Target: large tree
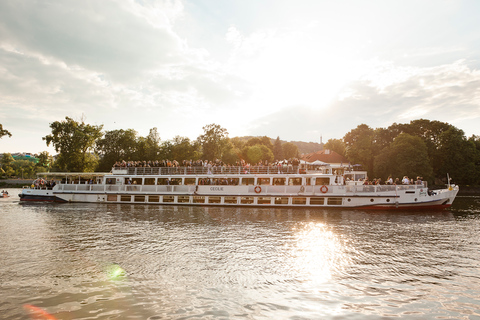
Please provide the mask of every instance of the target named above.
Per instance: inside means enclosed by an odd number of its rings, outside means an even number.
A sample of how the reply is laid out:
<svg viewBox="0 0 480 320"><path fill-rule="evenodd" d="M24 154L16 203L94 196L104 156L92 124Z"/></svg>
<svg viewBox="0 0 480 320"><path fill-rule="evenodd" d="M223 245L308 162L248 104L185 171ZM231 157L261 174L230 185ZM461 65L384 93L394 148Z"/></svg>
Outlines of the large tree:
<svg viewBox="0 0 480 320"><path fill-rule="evenodd" d="M279 161L284 160L284 156L283 151L282 144L278 135L273 146L273 151L274 159Z"/></svg>
<svg viewBox="0 0 480 320"><path fill-rule="evenodd" d="M343 156L345 156L346 151L345 144L342 139L329 139L325 145L324 144L324 149L328 149L333 151Z"/></svg>
<svg viewBox="0 0 480 320"><path fill-rule="evenodd" d="M403 133L396 137L392 144L386 147L375 157L374 164L374 173L376 177L384 179L385 180L390 174L393 179L398 178L401 180L403 176L407 175L410 178L416 179L417 176L423 177L426 180L431 178L433 172L429 161L427 148L424 142L420 137L416 137L405 133Z"/></svg>
<svg viewBox="0 0 480 320"><path fill-rule="evenodd" d="M72 118L66 117L64 121L56 121L50 124L50 128L52 129L52 133L42 138L44 139L48 147L51 143L59 154L56 161L57 166L61 171L76 172L94 171L97 160L93 152L97 140L102 137L102 131L103 125L98 126L86 124L83 120L80 122L73 120Z"/></svg>
<svg viewBox="0 0 480 320"><path fill-rule="evenodd" d="M2 157L0 162L1 166L1 168L0 172L5 175L7 176L11 176L15 173L14 167L13 163L14 165L15 160L11 154L9 153L4 153Z"/></svg>
<svg viewBox="0 0 480 320"><path fill-rule="evenodd" d="M161 150L160 154L163 159L176 160L180 162L180 163L184 160L197 160L199 156L197 151L197 147L196 142L192 142L188 137L175 136L172 140L165 141L161 146Z"/></svg>
<svg viewBox="0 0 480 320"><path fill-rule="evenodd" d="M366 125L367 124L362 124L345 135L343 139L346 147L346 155L349 160L354 164L360 164L367 170L369 174L373 174L373 167L375 151L375 130Z"/></svg>
<svg viewBox="0 0 480 320"><path fill-rule="evenodd" d="M213 161L217 159L222 159L223 154L228 146L228 134L227 129L223 128L220 125L214 124L203 126L204 134L199 136L197 140L202 147L203 159Z"/></svg>
<svg viewBox="0 0 480 320"><path fill-rule="evenodd" d="M116 161L126 160L124 161L137 160L135 156L137 148L137 132L132 129L123 130L123 129L106 131L102 139L97 140L96 149L100 156L98 171L109 171Z"/></svg>
<svg viewBox="0 0 480 320"><path fill-rule="evenodd" d="M453 178L456 183L467 184L479 183L475 179L478 174L476 170L477 168L475 164L478 160L475 142L466 138L463 131L452 126L439 136L440 144L437 155L439 159L438 164L439 173L437 177L441 177L440 172L444 178L447 173Z"/></svg>
<svg viewBox="0 0 480 320"><path fill-rule="evenodd" d="M287 142L282 145L282 146L284 157L287 159L297 158L299 156L298 147L294 144L290 142Z"/></svg>

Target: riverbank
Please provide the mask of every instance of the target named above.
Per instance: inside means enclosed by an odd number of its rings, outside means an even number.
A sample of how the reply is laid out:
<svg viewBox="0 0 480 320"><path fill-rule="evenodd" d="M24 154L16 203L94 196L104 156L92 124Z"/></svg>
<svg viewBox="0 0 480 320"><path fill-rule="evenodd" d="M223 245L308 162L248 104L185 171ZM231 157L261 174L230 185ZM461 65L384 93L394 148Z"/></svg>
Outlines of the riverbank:
<svg viewBox="0 0 480 320"><path fill-rule="evenodd" d="M30 186L32 183L33 179L0 179L0 188L20 188L24 186Z"/></svg>

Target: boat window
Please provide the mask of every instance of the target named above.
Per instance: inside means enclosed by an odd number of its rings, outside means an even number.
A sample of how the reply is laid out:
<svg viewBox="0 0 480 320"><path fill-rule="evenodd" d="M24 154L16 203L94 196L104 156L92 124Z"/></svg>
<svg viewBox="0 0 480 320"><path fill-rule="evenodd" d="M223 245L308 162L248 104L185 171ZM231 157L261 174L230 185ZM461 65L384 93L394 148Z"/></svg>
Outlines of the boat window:
<svg viewBox="0 0 480 320"><path fill-rule="evenodd" d="M208 197L208 203L221 203L221 197L217 196L212 196Z"/></svg>
<svg viewBox="0 0 480 320"><path fill-rule="evenodd" d="M135 196L134 197L134 201L137 202L145 202L145 196L141 195L137 195Z"/></svg>
<svg viewBox="0 0 480 320"><path fill-rule="evenodd" d="M327 200L327 204L330 205L341 205L342 203L342 198L328 198Z"/></svg>
<svg viewBox="0 0 480 320"><path fill-rule="evenodd" d="M288 183L290 185L301 185L302 179L303 178L289 178Z"/></svg>
<svg viewBox="0 0 480 320"><path fill-rule="evenodd" d="M106 184L114 184L116 183L115 178L107 178L106 180Z"/></svg>
<svg viewBox="0 0 480 320"><path fill-rule="evenodd" d="M194 178L185 178L185 185L195 185L196 183L196 179Z"/></svg>
<svg viewBox="0 0 480 320"><path fill-rule="evenodd" d="M158 178L157 181L157 185L165 185L169 184L168 181L170 179L164 178Z"/></svg>
<svg viewBox="0 0 480 320"><path fill-rule="evenodd" d="M275 204L280 204L284 205L288 204L288 202L289 198L287 197L276 197L275 200Z"/></svg>
<svg viewBox="0 0 480 320"><path fill-rule="evenodd" d="M210 185L211 183L210 179L206 178L202 178L201 180L200 178L198 184L201 185Z"/></svg>
<svg viewBox="0 0 480 320"><path fill-rule="evenodd" d="M193 199L193 203L205 203L205 197L203 196L194 196Z"/></svg>
<svg viewBox="0 0 480 320"><path fill-rule="evenodd" d="M155 185L155 178L145 178L145 180L144 184L147 185Z"/></svg>
<svg viewBox="0 0 480 320"><path fill-rule="evenodd" d="M270 185L270 178L257 178L257 185Z"/></svg>
<svg viewBox="0 0 480 320"><path fill-rule="evenodd" d="M309 177L307 178L305 178L305 185L311 185L311 178Z"/></svg>
<svg viewBox="0 0 480 320"><path fill-rule="evenodd" d="M131 200L131 196L129 195L121 195L121 197L120 201L125 202L130 202Z"/></svg>
<svg viewBox="0 0 480 320"><path fill-rule="evenodd" d="M235 204L237 203L237 197L231 196L226 196L224 199L224 203Z"/></svg>
<svg viewBox="0 0 480 320"><path fill-rule="evenodd" d="M142 183L142 178L132 178L131 181L132 179L132 184L139 185L143 184Z"/></svg>
<svg viewBox="0 0 480 320"><path fill-rule="evenodd" d="M190 201L190 197L188 196L178 196L178 203L189 203Z"/></svg>
<svg viewBox="0 0 480 320"><path fill-rule="evenodd" d="M306 198L304 197L296 197L292 198L292 204L306 204Z"/></svg>
<svg viewBox="0 0 480 320"><path fill-rule="evenodd" d="M107 201L117 201L117 195L113 195L109 194L107 197Z"/></svg>
<svg viewBox="0 0 480 320"><path fill-rule="evenodd" d="M226 178L214 178L216 179L212 179L212 184L215 185L228 185L228 179Z"/></svg>
<svg viewBox="0 0 480 320"><path fill-rule="evenodd" d="M273 185L285 185L286 178L285 180L285 178L273 178Z"/></svg>
<svg viewBox="0 0 480 320"><path fill-rule="evenodd" d="M257 200L257 204L270 204L271 202L271 198L269 197L258 197Z"/></svg>
<svg viewBox="0 0 480 320"><path fill-rule="evenodd" d="M166 203L170 203L174 202L174 196L173 196L167 195L169 196L163 196L163 202Z"/></svg>
<svg viewBox="0 0 480 320"><path fill-rule="evenodd" d="M318 178L318 176L315 180L315 185L329 185L329 178Z"/></svg>
<svg viewBox="0 0 480 320"><path fill-rule="evenodd" d="M252 198L254 197L241 197L241 203L244 204L253 204L254 199Z"/></svg>
<svg viewBox="0 0 480 320"><path fill-rule="evenodd" d="M323 205L324 203L324 198L321 198L314 197L310 198L310 204L313 205Z"/></svg>
<svg viewBox="0 0 480 320"><path fill-rule="evenodd" d="M242 185L253 185L254 183L254 178L242 178Z"/></svg>
<svg viewBox="0 0 480 320"><path fill-rule="evenodd" d="M182 178L172 178L170 181L170 185L182 185Z"/></svg>
<svg viewBox="0 0 480 320"><path fill-rule="evenodd" d="M151 195L152 196L148 196L148 202L159 202L159 196L155 196Z"/></svg>

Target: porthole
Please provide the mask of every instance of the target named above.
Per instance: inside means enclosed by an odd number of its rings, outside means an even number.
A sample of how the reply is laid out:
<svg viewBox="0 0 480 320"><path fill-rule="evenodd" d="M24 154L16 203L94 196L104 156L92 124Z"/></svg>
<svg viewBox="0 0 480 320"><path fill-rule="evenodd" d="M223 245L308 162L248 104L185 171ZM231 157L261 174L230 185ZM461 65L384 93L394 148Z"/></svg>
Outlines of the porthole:
<svg viewBox="0 0 480 320"><path fill-rule="evenodd" d="M418 199L416 198L414 199L415 203Z"/></svg>
<svg viewBox="0 0 480 320"><path fill-rule="evenodd" d="M374 202L374 199L370 199L370 202Z"/></svg>
<svg viewBox="0 0 480 320"><path fill-rule="evenodd" d="M386 199L386 202L390 202L390 199Z"/></svg>
<svg viewBox="0 0 480 320"><path fill-rule="evenodd" d="M351 201L350 197L349 199L347 199L348 202L352 202Z"/></svg>

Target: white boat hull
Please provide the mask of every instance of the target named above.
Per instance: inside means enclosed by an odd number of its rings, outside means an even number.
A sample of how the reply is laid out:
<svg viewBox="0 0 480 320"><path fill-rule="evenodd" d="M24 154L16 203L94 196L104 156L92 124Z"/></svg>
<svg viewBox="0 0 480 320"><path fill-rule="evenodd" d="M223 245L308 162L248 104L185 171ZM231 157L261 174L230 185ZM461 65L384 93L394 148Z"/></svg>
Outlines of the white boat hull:
<svg viewBox="0 0 480 320"><path fill-rule="evenodd" d="M36 189L25 189L21 196L21 200L28 201L43 201L98 203L119 203L163 205L240 206L291 207L321 207L344 208L382 209L442 209L451 206L458 192L458 186L431 192L421 186L412 185L408 186L277 186L270 185L226 186L163 185L156 185L150 186L87 184L61 184L56 186L52 190Z"/></svg>

